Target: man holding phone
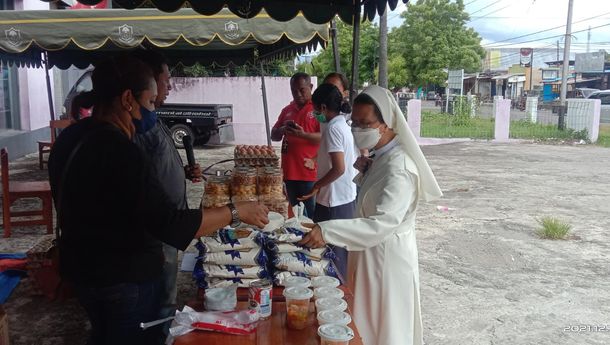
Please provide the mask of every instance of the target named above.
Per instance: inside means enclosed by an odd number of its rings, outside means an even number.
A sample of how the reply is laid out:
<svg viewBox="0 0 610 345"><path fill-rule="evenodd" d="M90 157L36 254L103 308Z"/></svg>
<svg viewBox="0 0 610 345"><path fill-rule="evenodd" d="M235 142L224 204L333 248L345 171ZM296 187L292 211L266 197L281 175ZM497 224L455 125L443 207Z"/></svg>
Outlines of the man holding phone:
<svg viewBox="0 0 610 345"><path fill-rule="evenodd" d="M311 166L305 163L315 160L321 140L320 125L313 113L313 106L311 102L313 84L308 74L298 72L291 77L290 84L293 101L282 110L277 121L272 130L271 137L274 141L282 141L282 168L288 196L291 205L299 204L297 198L308 193L311 189L317 177L317 170L315 166ZM305 212L308 217L313 217L315 206L315 198L305 201Z"/></svg>

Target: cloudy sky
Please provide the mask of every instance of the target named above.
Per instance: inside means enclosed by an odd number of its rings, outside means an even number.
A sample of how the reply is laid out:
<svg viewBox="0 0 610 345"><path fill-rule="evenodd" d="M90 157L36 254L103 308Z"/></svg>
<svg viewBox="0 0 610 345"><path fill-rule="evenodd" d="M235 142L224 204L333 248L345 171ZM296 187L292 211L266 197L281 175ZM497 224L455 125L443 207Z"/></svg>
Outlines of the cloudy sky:
<svg viewBox="0 0 610 345"><path fill-rule="evenodd" d="M471 20L467 25L477 30L483 39L483 45L487 47L516 47L551 48L556 46L557 40L561 40L562 45L567 17L568 0L464 0L467 10L471 15ZM610 53L610 0L574 0L573 20L572 30L573 34L572 45L572 52L586 52L588 29L591 26L591 52L606 48ZM398 8L389 14L388 20L391 27L400 25L402 20L398 15L408 7L401 2ZM534 35L528 35L540 31L545 31Z"/></svg>

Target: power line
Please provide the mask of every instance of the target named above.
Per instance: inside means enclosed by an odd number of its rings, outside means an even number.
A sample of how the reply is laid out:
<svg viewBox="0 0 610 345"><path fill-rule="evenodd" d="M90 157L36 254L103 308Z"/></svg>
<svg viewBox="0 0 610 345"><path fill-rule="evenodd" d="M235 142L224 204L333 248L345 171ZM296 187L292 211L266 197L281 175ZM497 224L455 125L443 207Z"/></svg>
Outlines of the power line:
<svg viewBox="0 0 610 345"><path fill-rule="evenodd" d="M473 0L471 1L470 1L463 6L467 6L478 1L479 0Z"/></svg>
<svg viewBox="0 0 610 345"><path fill-rule="evenodd" d="M504 0L497 0L492 3L472 13L470 13L470 15L480 12L500 2Z"/></svg>
<svg viewBox="0 0 610 345"><path fill-rule="evenodd" d="M475 19L470 20L469 23L474 22L474 21L482 19L488 16L489 15L496 13L509 7L513 5L511 4L508 5L503 7L497 10L490 12L485 15L478 17Z"/></svg>
<svg viewBox="0 0 610 345"><path fill-rule="evenodd" d="M486 47L489 48L497 48L514 45L526 43L537 42L546 40L559 37L565 36L565 34L560 34L558 35L550 36L542 38L519 42L515 42L508 44L498 46ZM603 24L605 25L594 26L596 27L591 27L590 29L596 29L598 28L610 26L610 24ZM589 29L583 29L585 30L573 31L572 34L584 32L588 31ZM494 42L496 43L491 43L493 44L498 43L500 42Z"/></svg>
<svg viewBox="0 0 610 345"><path fill-rule="evenodd" d="M556 27L546 29L532 33L526 34L519 36L506 39L494 42L488 44L493 44L510 41L516 39L523 38L529 36L535 35L546 32L554 30L565 27L565 25L561 25ZM602 14L587 18L582 19L573 23L574 24L580 23L586 21L598 18L602 16L610 14L610 12L607 12Z"/></svg>

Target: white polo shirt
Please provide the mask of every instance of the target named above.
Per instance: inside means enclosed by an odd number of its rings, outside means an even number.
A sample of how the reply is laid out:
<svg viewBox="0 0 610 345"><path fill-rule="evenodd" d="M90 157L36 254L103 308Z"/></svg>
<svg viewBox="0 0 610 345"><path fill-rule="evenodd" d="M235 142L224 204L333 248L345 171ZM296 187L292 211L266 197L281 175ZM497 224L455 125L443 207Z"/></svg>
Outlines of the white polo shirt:
<svg viewBox="0 0 610 345"><path fill-rule="evenodd" d="M344 152L344 157L345 171L343 175L330 184L320 189L316 199L317 203L327 207L334 207L343 205L351 202L355 200L357 191L353 180L357 173L356 169L353 166L357 158L357 152L350 126L347 124L346 119L342 114L334 118L324 126L322 126L322 139L318 153L317 161L318 165L318 180L328 173L332 167L331 159L329 153L338 152Z"/></svg>

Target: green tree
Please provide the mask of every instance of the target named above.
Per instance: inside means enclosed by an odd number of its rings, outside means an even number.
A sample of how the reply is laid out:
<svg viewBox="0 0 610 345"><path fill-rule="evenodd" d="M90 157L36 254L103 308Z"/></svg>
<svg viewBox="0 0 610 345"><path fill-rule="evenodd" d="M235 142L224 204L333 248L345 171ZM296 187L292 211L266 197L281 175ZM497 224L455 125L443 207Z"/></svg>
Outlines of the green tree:
<svg viewBox="0 0 610 345"><path fill-rule="evenodd" d="M485 52L480 43L481 39L476 31L466 26L469 16L465 9L463 0L452 2L448 0L418 0L415 4L409 5L408 10L401 14L404 19L403 24L390 32L390 43L391 55L404 57L408 83L413 87L424 86L429 84L444 85L448 75L443 69L463 69L467 72L474 72L480 69Z"/></svg>

